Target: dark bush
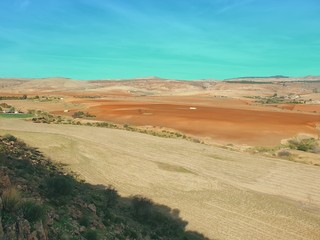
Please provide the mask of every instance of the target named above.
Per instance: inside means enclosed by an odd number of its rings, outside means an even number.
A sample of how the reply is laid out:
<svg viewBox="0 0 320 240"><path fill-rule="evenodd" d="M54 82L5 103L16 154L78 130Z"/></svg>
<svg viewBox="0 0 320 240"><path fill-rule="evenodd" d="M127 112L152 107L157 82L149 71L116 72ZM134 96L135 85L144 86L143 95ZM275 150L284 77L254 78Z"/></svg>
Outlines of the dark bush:
<svg viewBox="0 0 320 240"><path fill-rule="evenodd" d="M81 111L79 111L75 112L72 116L72 117L77 118L83 118L85 115L85 113Z"/></svg>
<svg viewBox="0 0 320 240"><path fill-rule="evenodd" d="M88 240L96 240L100 239L98 237L98 233L94 230L88 230L88 231L84 233L84 238Z"/></svg>
<svg viewBox="0 0 320 240"><path fill-rule="evenodd" d="M290 157L292 155L289 151L285 150L282 150L277 153L278 157Z"/></svg>
<svg viewBox="0 0 320 240"><path fill-rule="evenodd" d="M5 134L2 138L3 140L8 141L15 141L13 142L17 141L17 138L14 136L10 134Z"/></svg>
<svg viewBox="0 0 320 240"><path fill-rule="evenodd" d="M289 141L289 147L292 149L294 149L307 152L313 152L318 146L318 145L317 141L313 138L308 138L310 139L303 139L299 141L295 139Z"/></svg>
<svg viewBox="0 0 320 240"><path fill-rule="evenodd" d="M79 224L82 226L87 227L90 225L90 217L87 215L83 215L79 220Z"/></svg>
<svg viewBox="0 0 320 240"><path fill-rule="evenodd" d="M31 222L35 222L44 219L45 215L45 209L41 206L31 201L26 201L28 202L24 202L21 207L23 214L24 218Z"/></svg>
<svg viewBox="0 0 320 240"><path fill-rule="evenodd" d="M2 195L2 201L3 209L7 211L8 212L13 212L17 210L21 202L21 194L13 187L12 187L5 190Z"/></svg>
<svg viewBox="0 0 320 240"><path fill-rule="evenodd" d="M47 180L47 191L48 195L54 197L59 197L71 195L73 187L71 181L68 177L64 176L54 176L56 177L52 177Z"/></svg>
<svg viewBox="0 0 320 240"><path fill-rule="evenodd" d="M132 204L133 214L138 220L143 221L149 221L152 215L152 210L153 204L152 200L149 199L141 196L134 196L132 200Z"/></svg>
<svg viewBox="0 0 320 240"><path fill-rule="evenodd" d="M105 204L107 208L110 207L114 206L117 202L119 197L118 193L116 189L110 185L104 190L105 202Z"/></svg>

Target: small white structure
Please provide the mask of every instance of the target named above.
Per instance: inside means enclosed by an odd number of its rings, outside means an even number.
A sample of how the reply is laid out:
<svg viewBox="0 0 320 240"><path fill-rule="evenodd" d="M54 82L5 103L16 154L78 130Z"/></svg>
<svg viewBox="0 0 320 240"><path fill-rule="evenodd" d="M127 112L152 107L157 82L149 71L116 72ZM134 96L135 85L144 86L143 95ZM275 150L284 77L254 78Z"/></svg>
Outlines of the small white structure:
<svg viewBox="0 0 320 240"><path fill-rule="evenodd" d="M188 109L192 110L196 110L197 108L195 107L191 107Z"/></svg>
<svg viewBox="0 0 320 240"><path fill-rule="evenodd" d="M68 113L70 111L68 110L64 110L64 113Z"/></svg>

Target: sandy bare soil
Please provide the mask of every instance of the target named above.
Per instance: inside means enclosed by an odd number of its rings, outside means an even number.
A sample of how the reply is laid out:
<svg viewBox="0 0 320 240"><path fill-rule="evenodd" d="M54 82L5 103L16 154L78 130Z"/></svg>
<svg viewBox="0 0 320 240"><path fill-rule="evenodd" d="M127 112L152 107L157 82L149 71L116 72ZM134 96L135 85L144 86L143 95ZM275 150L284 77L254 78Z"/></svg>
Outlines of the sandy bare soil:
<svg viewBox="0 0 320 240"><path fill-rule="evenodd" d="M37 147L55 161L59 161L69 164L69 168L81 174L84 179L93 184L113 184L124 195L141 194L151 198L155 201L180 210L183 218L189 222L188 228L201 232L213 239L314 239L320 239L320 168L278 159L259 157L243 153L235 152L212 146L208 146L180 140L160 138L142 134L124 131L80 126L36 124L20 120L0 119L0 134L11 132L31 145Z"/></svg>
<svg viewBox="0 0 320 240"><path fill-rule="evenodd" d="M159 128L173 129L203 139L208 139L212 142L223 144L234 144L239 145L244 144L254 146L270 146L280 144L282 139L287 139L302 133L309 134L317 136L319 131L316 126L320 123L320 114L314 113L309 111L318 105L302 105L264 106L253 104L249 101L237 99L229 98L194 96L185 97L181 96L177 97L119 97L111 97L100 99L91 99L75 98L69 96L61 100L53 102L38 102L30 100L25 101L17 100L6 100L5 102L25 111L28 109L40 109L58 115L67 115L71 116L74 111L83 111L96 115L96 120L110 121L116 123L140 126L155 126ZM64 110L69 110L69 113L64 113ZM296 111L303 109L307 111Z"/></svg>
<svg viewBox="0 0 320 240"><path fill-rule="evenodd" d="M319 134L320 118L319 98L320 86L320 77L309 77L300 78L241 78L228 81L213 81L209 80L193 81L182 81L161 79L155 77L117 81L79 81L63 78L33 79L0 79L0 96L23 94L47 96L58 96L63 99L50 102L11 100L4 101L22 110L39 109L55 114L71 116L75 111L84 111L97 116L95 120L101 120L124 124L143 126L154 126L161 130L161 128L176 130L215 143L224 144L264 146L278 145L284 139L291 138L299 134L310 134L317 138ZM306 100L309 104L269 104L265 105L254 103L253 97L261 97L272 96L273 94ZM66 114L64 110L70 111Z"/></svg>
<svg viewBox="0 0 320 240"><path fill-rule="evenodd" d="M99 105L88 108L89 112L97 116L98 119L126 124L130 124L142 126L147 125L160 126L175 129L182 132L203 138L207 137L212 138L215 142L255 145L275 145L275 143L280 143L282 139L289 138L300 133L305 133L317 135L316 125L320 122L320 115L293 112L284 112L274 111L266 108L254 109L249 106L244 106L238 107L226 101L220 100L221 106L202 106L196 103L173 104L151 103L146 102L142 103L132 101L110 102L106 104L102 103Z"/></svg>

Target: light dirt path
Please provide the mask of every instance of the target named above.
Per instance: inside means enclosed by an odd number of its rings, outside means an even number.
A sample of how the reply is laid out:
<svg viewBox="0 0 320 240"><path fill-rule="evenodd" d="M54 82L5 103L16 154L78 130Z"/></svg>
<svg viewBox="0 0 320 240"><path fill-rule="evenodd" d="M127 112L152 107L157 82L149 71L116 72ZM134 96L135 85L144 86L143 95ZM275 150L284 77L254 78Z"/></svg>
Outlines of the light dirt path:
<svg viewBox="0 0 320 240"><path fill-rule="evenodd" d="M181 217L189 222L188 229L198 231L213 239L315 239L320 239L320 167L301 164L283 160L260 157L176 139L166 139L137 133L118 130L80 126L36 124L20 120L0 119L0 134L11 133L22 139L32 146L37 147L55 161L59 161L69 164L69 168L79 173L89 182L95 184L113 184L124 196L139 194L152 198L156 202L179 209Z"/></svg>

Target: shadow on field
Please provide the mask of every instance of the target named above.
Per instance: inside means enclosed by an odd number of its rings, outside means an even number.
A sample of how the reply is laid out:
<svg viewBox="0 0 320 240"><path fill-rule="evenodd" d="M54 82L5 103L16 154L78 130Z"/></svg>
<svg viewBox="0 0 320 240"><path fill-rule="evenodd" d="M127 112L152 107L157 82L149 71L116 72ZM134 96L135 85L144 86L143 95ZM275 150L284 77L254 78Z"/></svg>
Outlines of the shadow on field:
<svg viewBox="0 0 320 240"><path fill-rule="evenodd" d="M155 203L151 200L142 196L122 197L118 194L117 190L111 186L87 184L74 173L67 173L62 165L53 163L35 148L28 146L23 142L11 135L7 135L0 138L0 194L2 202L0 220L0 238L14 236L18 237L13 239L28 239L32 234L39 237L43 235L48 239L87 239L91 240L100 239L168 239L198 240L209 239L200 233L185 230L188 222L181 218L179 210ZM23 228L21 223L28 227Z"/></svg>

